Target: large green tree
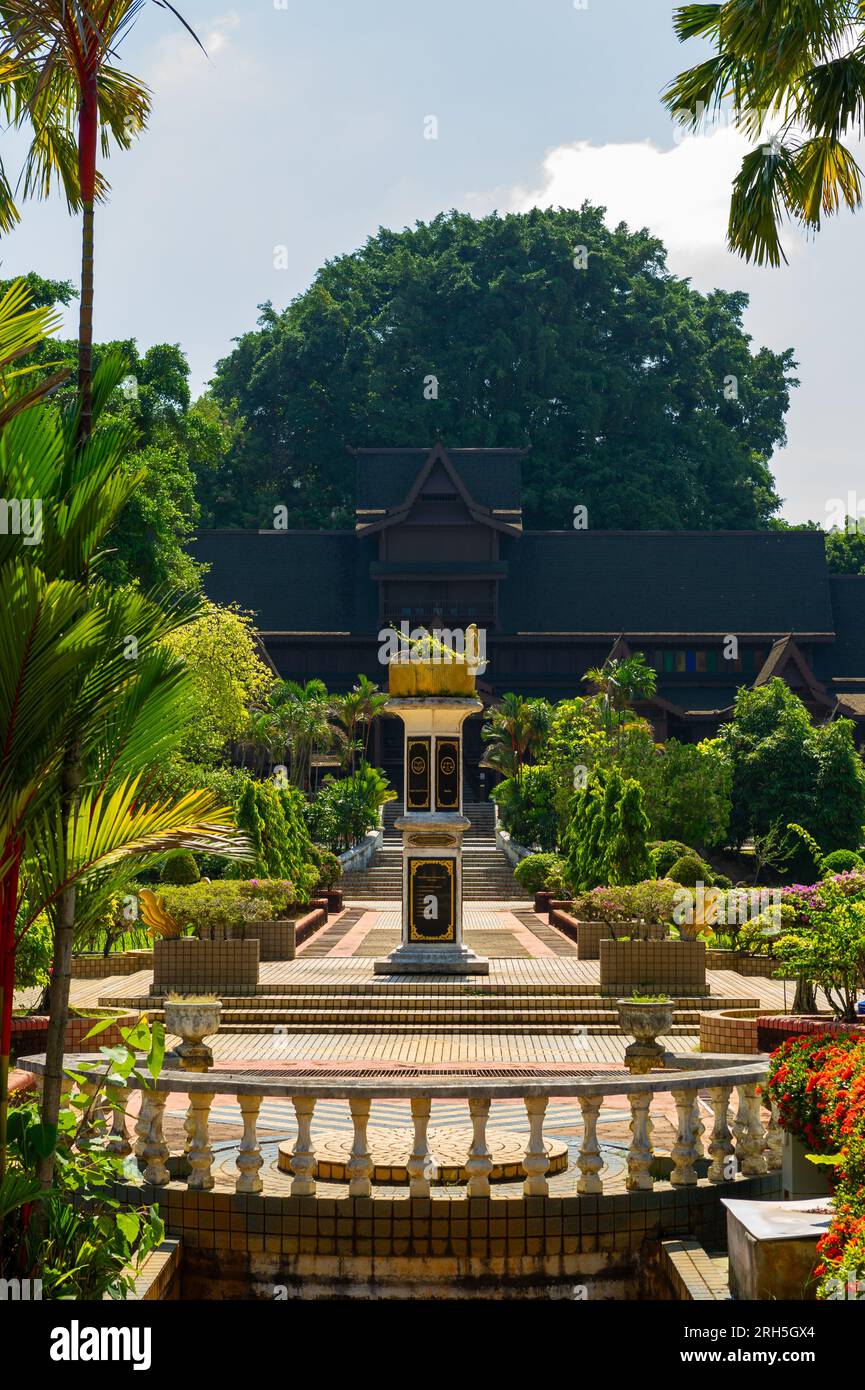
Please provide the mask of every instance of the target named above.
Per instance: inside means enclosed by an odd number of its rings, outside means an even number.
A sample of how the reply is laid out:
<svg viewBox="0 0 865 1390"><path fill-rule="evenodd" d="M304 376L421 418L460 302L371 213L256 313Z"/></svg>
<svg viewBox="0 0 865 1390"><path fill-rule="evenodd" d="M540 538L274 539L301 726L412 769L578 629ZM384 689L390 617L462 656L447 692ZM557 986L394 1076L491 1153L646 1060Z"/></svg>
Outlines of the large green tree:
<svg viewBox="0 0 865 1390"><path fill-rule="evenodd" d="M738 845L750 836L762 836L793 823L803 825L817 841L825 854L839 848L859 848L865 820L865 770L853 744L853 722L843 719L815 727L801 699L778 677L763 686L738 692L733 719L721 732L720 741L732 767L732 810L729 838Z"/></svg>
<svg viewBox="0 0 865 1390"><path fill-rule="evenodd" d="M767 460L785 437L784 418L794 365L791 352L753 351L741 323L748 296L720 290L703 296L667 270L663 245L645 231L606 227L603 209L586 205L579 210L558 209L476 219L456 211L399 232L382 230L359 250L325 264L308 290L281 312L265 304L257 329L242 336L232 354L218 364L212 389L217 400L239 411L243 428L222 465L200 482L204 516L211 523L259 526L282 504L297 527L346 524L352 515L355 473L345 445L419 444L440 438L454 446L532 446L523 463L525 520L530 527L569 528L577 505L587 506L590 527L660 528L749 527L764 525L779 505Z"/></svg>

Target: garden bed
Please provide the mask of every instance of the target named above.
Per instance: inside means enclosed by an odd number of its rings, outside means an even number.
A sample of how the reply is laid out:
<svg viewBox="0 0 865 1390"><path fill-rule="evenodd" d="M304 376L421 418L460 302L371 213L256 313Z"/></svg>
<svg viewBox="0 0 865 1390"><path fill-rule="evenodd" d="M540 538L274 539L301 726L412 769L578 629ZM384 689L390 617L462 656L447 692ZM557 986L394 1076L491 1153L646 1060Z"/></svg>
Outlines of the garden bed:
<svg viewBox="0 0 865 1390"><path fill-rule="evenodd" d="M758 1045L757 1026L760 1008L743 1008L739 1009L713 1010L700 1013L700 1053L755 1054L762 1050Z"/></svg>
<svg viewBox="0 0 865 1390"><path fill-rule="evenodd" d="M673 996L704 996L706 992L706 946L700 941L673 940L622 941L602 939L600 943L600 993L622 996L634 993L667 993Z"/></svg>

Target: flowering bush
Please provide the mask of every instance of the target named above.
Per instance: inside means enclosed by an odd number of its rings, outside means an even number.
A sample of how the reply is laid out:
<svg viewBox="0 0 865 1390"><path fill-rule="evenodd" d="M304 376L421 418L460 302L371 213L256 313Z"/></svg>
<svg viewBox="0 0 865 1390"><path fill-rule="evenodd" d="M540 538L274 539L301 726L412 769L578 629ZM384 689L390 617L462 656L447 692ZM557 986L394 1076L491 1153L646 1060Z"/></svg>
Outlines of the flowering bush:
<svg viewBox="0 0 865 1390"><path fill-rule="evenodd" d="M680 886L668 879L648 879L634 885L596 888L574 898L573 915L582 920L607 922L640 921L650 924L668 923L672 921L674 901Z"/></svg>
<svg viewBox="0 0 865 1390"><path fill-rule="evenodd" d="M833 1173L835 1208L829 1231L818 1241L815 1276L819 1278L818 1297L837 1297L838 1281L865 1280L865 1084L865 1037L821 1035L791 1038L772 1054L772 1065L766 1088L778 1107L780 1122L788 1132L804 1141L815 1154L839 1157Z"/></svg>

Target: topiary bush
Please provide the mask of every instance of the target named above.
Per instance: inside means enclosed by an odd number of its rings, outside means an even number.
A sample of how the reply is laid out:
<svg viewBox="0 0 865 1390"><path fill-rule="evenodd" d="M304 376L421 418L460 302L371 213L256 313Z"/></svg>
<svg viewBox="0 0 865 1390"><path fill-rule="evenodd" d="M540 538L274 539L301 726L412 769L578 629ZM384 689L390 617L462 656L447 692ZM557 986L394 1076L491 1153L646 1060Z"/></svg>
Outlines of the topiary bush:
<svg viewBox="0 0 865 1390"><path fill-rule="evenodd" d="M189 851L180 851L169 856L162 867L160 877L162 883L174 885L187 885L197 883L201 877L194 855Z"/></svg>
<svg viewBox="0 0 865 1390"><path fill-rule="evenodd" d="M865 859L855 851L847 849L838 849L827 855L820 862L820 872L822 877L832 874L847 873L865 866Z"/></svg>
<svg viewBox="0 0 865 1390"><path fill-rule="evenodd" d="M650 849L655 873L660 878L666 877L673 866L684 857L696 856L696 852L682 841L676 840L665 840L652 843Z"/></svg>
<svg viewBox="0 0 865 1390"><path fill-rule="evenodd" d="M342 865L338 856L328 849L313 844L312 849L315 864L318 870L317 889L332 890L341 877L343 872Z"/></svg>
<svg viewBox="0 0 865 1390"><path fill-rule="evenodd" d="M667 877L682 886L693 888L699 883L710 884L712 879L711 870L696 854L690 854L680 858L669 870Z"/></svg>
<svg viewBox="0 0 865 1390"><path fill-rule="evenodd" d="M538 892L548 890L548 878L551 872L557 868L563 868L563 863L558 856L552 853L529 854L517 864L514 870L514 876L518 884L531 896Z"/></svg>

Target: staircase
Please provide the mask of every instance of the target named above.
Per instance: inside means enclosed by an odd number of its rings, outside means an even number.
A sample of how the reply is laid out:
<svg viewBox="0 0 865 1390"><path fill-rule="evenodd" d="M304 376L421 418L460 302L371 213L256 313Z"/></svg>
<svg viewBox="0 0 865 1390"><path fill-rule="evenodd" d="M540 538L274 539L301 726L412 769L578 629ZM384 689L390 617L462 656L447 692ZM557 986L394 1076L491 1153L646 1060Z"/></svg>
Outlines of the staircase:
<svg viewBox="0 0 865 1390"><path fill-rule="evenodd" d="M526 901L527 895L516 882L510 864L497 848L495 841L495 806L491 803L465 803L464 814L472 823L463 840L462 871L463 899L477 901ZM395 823L402 813L401 803L391 802L383 807L384 842L367 869L347 873L341 883L346 900L399 900L401 895L402 848L401 835L395 828Z"/></svg>
<svg viewBox="0 0 865 1390"><path fill-rule="evenodd" d="M388 980L380 984L327 982L263 987L257 996L223 996L220 1034L335 1033L385 1032L389 1035L457 1032L465 1034L499 1031L509 1034L594 1035L619 1035L618 1014L613 998L598 994L596 985L568 983L521 985L489 981L455 985ZM756 999L721 998L676 998L671 1036L698 1036L700 1010L756 1006ZM155 999L147 1011L155 1018L162 1018L161 999ZM112 995L109 1001L114 1008L126 1002Z"/></svg>

